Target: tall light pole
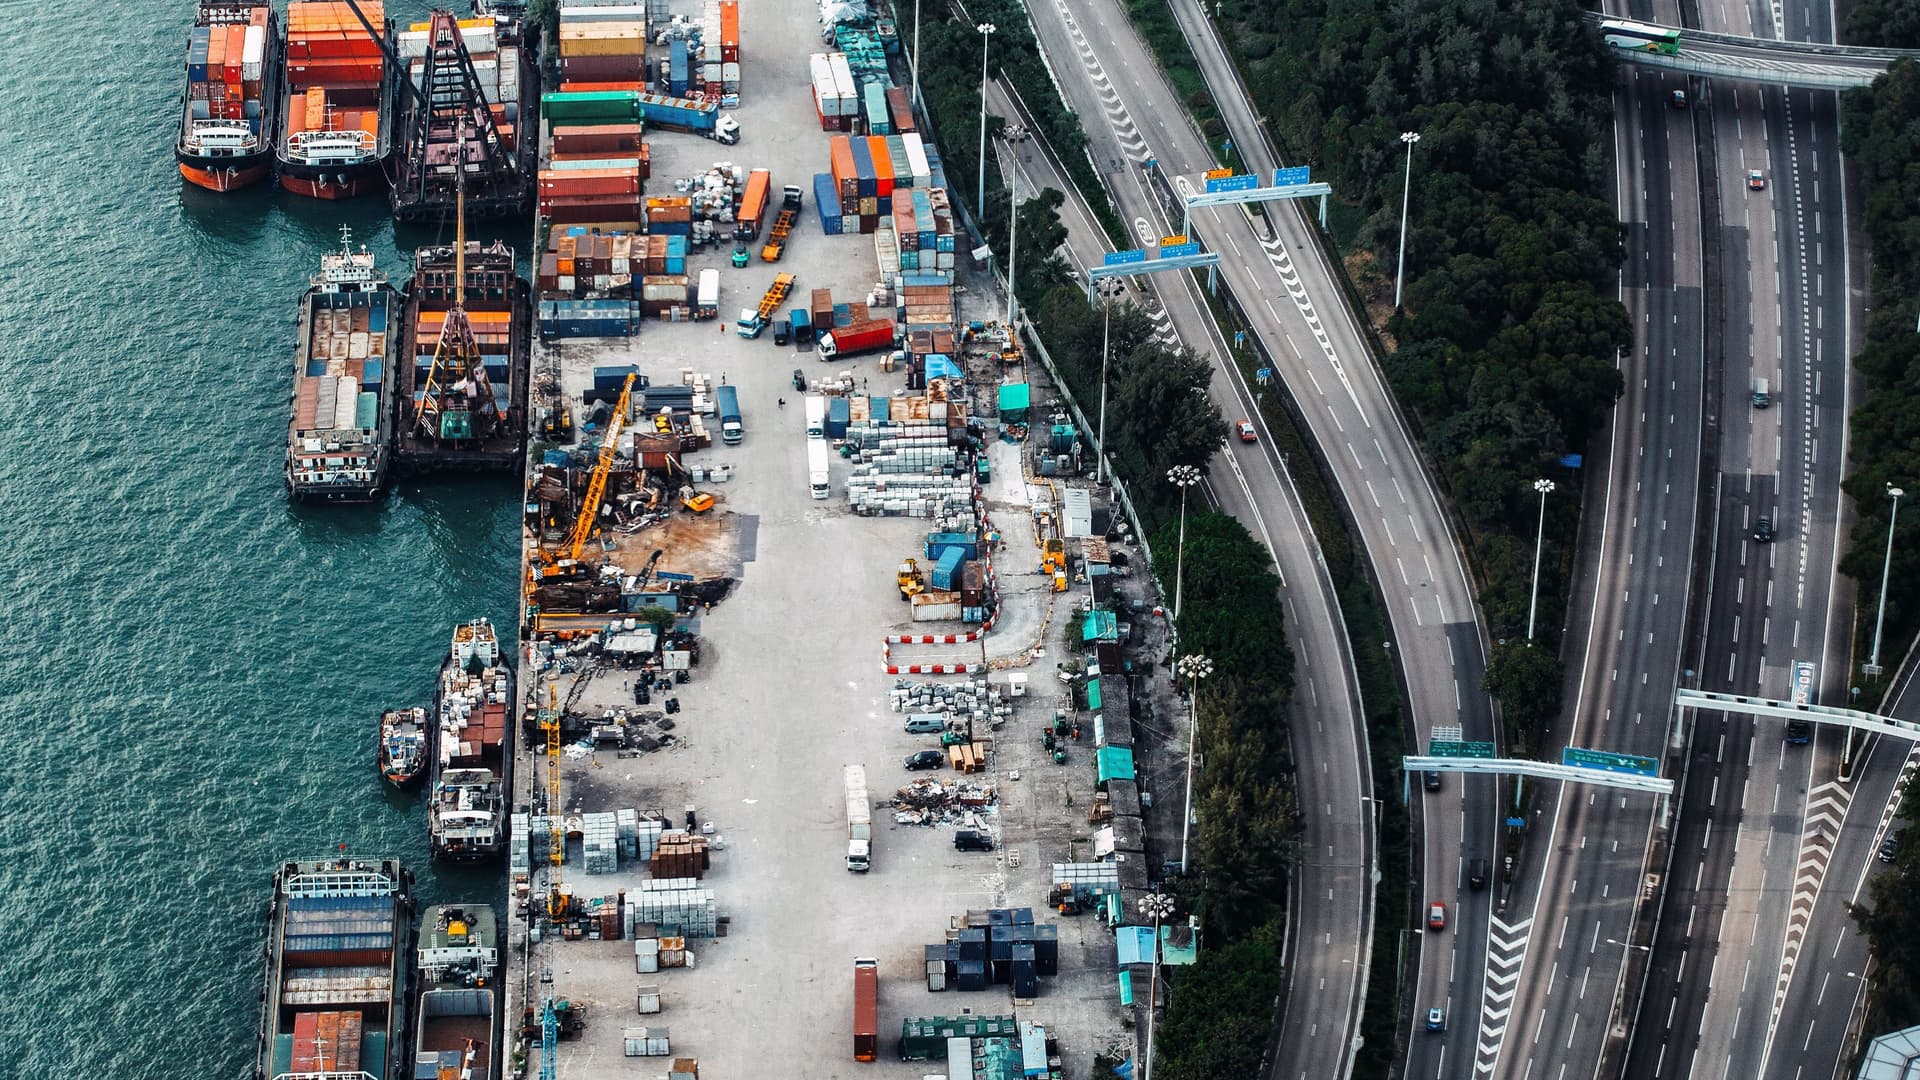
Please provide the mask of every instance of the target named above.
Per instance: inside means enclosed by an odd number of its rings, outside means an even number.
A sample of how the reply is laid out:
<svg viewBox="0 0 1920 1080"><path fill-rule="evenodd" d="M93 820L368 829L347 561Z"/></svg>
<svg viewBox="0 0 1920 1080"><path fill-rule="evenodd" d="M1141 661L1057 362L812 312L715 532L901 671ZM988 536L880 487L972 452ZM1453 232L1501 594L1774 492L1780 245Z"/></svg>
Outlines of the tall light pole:
<svg viewBox="0 0 1920 1080"><path fill-rule="evenodd" d="M1544 513L1546 497L1556 488L1553 482L1545 479L1538 479L1533 484L1533 488L1540 496L1540 507L1536 541L1536 551L1533 568L1527 635L1527 639L1530 644L1534 637L1535 619L1537 608L1537 592L1544 533Z"/></svg>
<svg viewBox="0 0 1920 1080"><path fill-rule="evenodd" d="M912 37L911 70L911 104L917 109L921 106L919 71L918 61L919 55L920 0L914 0L914 21Z"/></svg>
<svg viewBox="0 0 1920 1080"><path fill-rule="evenodd" d="M1398 260L1396 272L1395 302L1393 307L1398 311L1401 301L1408 204L1410 196L1410 179L1413 147L1422 138L1418 132L1408 131L1401 134L1400 139L1407 147L1406 173L1403 185L1403 197Z"/></svg>
<svg viewBox="0 0 1920 1080"><path fill-rule="evenodd" d="M1095 481L1104 483L1106 479L1105 429L1110 349L1110 324L1113 301L1124 290L1124 286L1114 279L1103 279L1098 286L1103 303L1103 334L1100 401L1096 446L1098 457Z"/></svg>
<svg viewBox="0 0 1920 1080"><path fill-rule="evenodd" d="M1181 504L1180 523L1177 546L1176 573L1176 591L1173 610L1174 638L1177 649L1178 635L1178 620L1180 615L1183 595L1184 542L1185 534L1187 494L1189 489L1201 481L1201 473L1198 467L1190 465L1175 465L1168 472L1168 481L1181 490Z"/></svg>
<svg viewBox="0 0 1920 1080"><path fill-rule="evenodd" d="M1195 653L1180 657L1176 664L1176 672L1188 679L1190 721L1190 733L1187 760L1183 825L1182 830L1180 867L1182 876L1188 873L1188 850L1189 830L1192 819L1192 798L1194 763L1197 752L1197 695L1199 681L1213 673L1213 662L1203 654Z"/></svg>
<svg viewBox="0 0 1920 1080"><path fill-rule="evenodd" d="M1017 153L1009 141L1008 147L1010 163L1012 167L1010 187L1009 262L1006 324L1010 338L1013 332L1016 298L1017 268L1017 230L1020 176Z"/></svg>
<svg viewBox="0 0 1920 1080"><path fill-rule="evenodd" d="M989 36L997 30L993 23L982 22L975 27L982 36L982 64L978 186L975 207L984 218L984 190L988 88L987 74L988 46Z"/></svg>
<svg viewBox="0 0 1920 1080"><path fill-rule="evenodd" d="M1881 592L1873 642L1869 661L1862 669L1863 673L1873 677L1882 673L1879 661L1885 607L1887 602L1891 557L1899 500L1905 495L1903 490L1890 484L1885 488L1892 501L1892 506L1887 539Z"/></svg>
<svg viewBox="0 0 1920 1080"><path fill-rule="evenodd" d="M1140 1080L1150 1080L1152 1068L1154 1014L1157 1007L1157 979L1161 956L1160 941L1160 928L1163 920L1172 914L1174 903L1172 898L1160 893L1152 893L1139 899L1138 906L1141 914L1152 918L1154 922L1153 945L1146 1041Z"/></svg>

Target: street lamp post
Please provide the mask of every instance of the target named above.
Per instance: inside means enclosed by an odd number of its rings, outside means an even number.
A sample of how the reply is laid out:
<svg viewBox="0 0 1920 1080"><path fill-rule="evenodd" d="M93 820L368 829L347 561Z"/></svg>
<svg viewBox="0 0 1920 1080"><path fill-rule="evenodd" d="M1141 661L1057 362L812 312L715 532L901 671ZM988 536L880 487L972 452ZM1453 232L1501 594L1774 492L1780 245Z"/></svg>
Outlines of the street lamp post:
<svg viewBox="0 0 1920 1080"><path fill-rule="evenodd" d="M1406 171L1403 187L1403 197L1398 259L1396 273L1395 310L1399 310L1402 294L1401 286L1404 270L1404 259L1408 203L1410 196L1410 178L1413 147L1422 138L1418 132L1409 131L1401 133L1400 138L1407 148Z"/></svg>
<svg viewBox="0 0 1920 1080"><path fill-rule="evenodd" d="M1177 673L1186 676L1188 683L1190 719L1190 730L1186 772L1184 811L1182 830L1180 868L1183 877L1188 873L1189 831L1193 817L1191 808L1193 789L1194 762L1197 755L1197 695L1199 681L1213 673L1213 662L1202 654L1195 653L1180 657L1176 664Z"/></svg>
<svg viewBox="0 0 1920 1080"><path fill-rule="evenodd" d="M1184 542L1186 519L1187 490L1200 482L1202 472L1194 465L1176 465L1169 470L1168 480L1181 490L1181 508L1176 561L1176 591L1173 610L1174 638L1177 649L1178 635L1178 622L1181 612L1183 592Z"/></svg>
<svg viewBox="0 0 1920 1080"><path fill-rule="evenodd" d="M1098 287L1103 303L1103 333L1100 402L1096 446L1098 457L1096 475L1096 481L1104 483L1106 479L1105 430L1110 349L1110 324L1113 301L1125 288L1113 279L1104 279Z"/></svg>
<svg viewBox="0 0 1920 1080"><path fill-rule="evenodd" d="M1017 268L1017 232L1020 177L1017 151L1009 144L1008 149L1012 172L1010 186L1010 210L1008 254L1009 260L1006 324L1010 338L1013 332L1016 298Z"/></svg>
<svg viewBox="0 0 1920 1080"><path fill-rule="evenodd" d="M915 0L911 61L911 97L912 105L917 109L921 106L920 93L919 64L920 0Z"/></svg>
<svg viewBox="0 0 1920 1080"><path fill-rule="evenodd" d="M1544 535L1544 513L1546 497L1556 488L1553 482L1544 478L1534 481L1533 488L1540 496L1540 506L1530 600L1527 639L1530 644L1534 637L1539 572Z"/></svg>
<svg viewBox="0 0 1920 1080"><path fill-rule="evenodd" d="M1160 928L1163 920L1172 914L1174 903L1172 898L1160 893L1153 893L1141 898L1138 903L1140 913L1154 920L1153 949L1151 965L1149 1006L1146 1029L1146 1043L1140 1080L1150 1080L1152 1071L1154 1014L1157 1007L1157 980L1161 954L1160 943Z"/></svg>
<svg viewBox="0 0 1920 1080"><path fill-rule="evenodd" d="M975 206L978 212L984 217L984 190L988 86L987 77L988 43L990 36L997 29L994 24L983 22L975 27L982 36L982 64L978 188Z"/></svg>
<svg viewBox="0 0 1920 1080"><path fill-rule="evenodd" d="M1869 661L1861 670L1869 676L1876 676L1883 672L1879 662L1885 608L1887 600L1890 571L1890 565L1899 500L1903 497L1905 491L1889 484L1885 490L1892 500L1892 504L1883 569L1883 579L1872 647Z"/></svg>

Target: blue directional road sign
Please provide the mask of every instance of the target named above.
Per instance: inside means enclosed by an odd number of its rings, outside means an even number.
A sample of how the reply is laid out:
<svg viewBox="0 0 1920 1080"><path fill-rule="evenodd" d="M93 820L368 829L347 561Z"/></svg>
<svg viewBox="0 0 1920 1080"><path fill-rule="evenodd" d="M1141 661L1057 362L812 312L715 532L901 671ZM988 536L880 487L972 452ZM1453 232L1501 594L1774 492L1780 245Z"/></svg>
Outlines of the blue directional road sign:
<svg viewBox="0 0 1920 1080"><path fill-rule="evenodd" d="M1104 265L1118 265L1143 262L1146 258L1145 252L1139 248L1105 253L1103 260Z"/></svg>
<svg viewBox="0 0 1920 1080"><path fill-rule="evenodd" d="M1164 245L1159 248L1159 257L1164 258L1192 255L1197 255L1201 253L1200 244L1196 241L1189 241L1184 243L1169 245Z"/></svg>
<svg viewBox="0 0 1920 1080"><path fill-rule="evenodd" d="M1238 348L1245 344L1246 338L1246 333L1242 330L1236 330L1234 336L1233 347Z"/></svg>
<svg viewBox="0 0 1920 1080"><path fill-rule="evenodd" d="M1209 193L1252 190L1258 187L1258 177L1252 174L1239 174L1225 177L1210 178L1205 181L1205 191Z"/></svg>
<svg viewBox="0 0 1920 1080"><path fill-rule="evenodd" d="M1653 777L1658 776L1658 761L1652 758L1572 747L1568 747L1563 750L1561 765Z"/></svg>
<svg viewBox="0 0 1920 1080"><path fill-rule="evenodd" d="M1283 168L1275 170L1274 186L1278 187L1302 185L1310 183L1310 168L1306 166Z"/></svg>
<svg viewBox="0 0 1920 1080"><path fill-rule="evenodd" d="M1256 370L1256 379L1264 383L1272 378L1273 372L1270 367L1261 367Z"/></svg>

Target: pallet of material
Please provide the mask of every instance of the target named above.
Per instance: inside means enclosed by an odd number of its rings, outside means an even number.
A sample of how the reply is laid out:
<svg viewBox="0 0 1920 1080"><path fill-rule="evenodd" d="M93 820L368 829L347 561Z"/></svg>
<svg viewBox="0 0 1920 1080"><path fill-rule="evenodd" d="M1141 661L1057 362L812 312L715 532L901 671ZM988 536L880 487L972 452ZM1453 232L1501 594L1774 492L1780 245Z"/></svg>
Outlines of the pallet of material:
<svg viewBox="0 0 1920 1080"><path fill-rule="evenodd" d="M947 749L950 767L959 772L966 774L982 771L986 767L987 749L981 743L971 743L950 745Z"/></svg>

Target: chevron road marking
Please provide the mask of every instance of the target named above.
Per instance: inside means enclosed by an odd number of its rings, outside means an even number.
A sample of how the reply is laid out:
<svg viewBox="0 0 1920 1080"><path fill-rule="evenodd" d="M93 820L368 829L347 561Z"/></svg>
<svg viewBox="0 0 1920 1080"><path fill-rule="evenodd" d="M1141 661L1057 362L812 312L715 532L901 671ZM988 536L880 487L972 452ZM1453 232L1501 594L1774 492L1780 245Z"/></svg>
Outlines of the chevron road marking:
<svg viewBox="0 0 1920 1080"><path fill-rule="evenodd" d="M1778 975L1772 1003L1770 1028L1777 1025L1787 997L1800 952L1811 923L1819 892L1844 820L1853 798L1853 790L1837 781L1830 781L1809 792L1796 874Z"/></svg>
<svg viewBox="0 0 1920 1080"><path fill-rule="evenodd" d="M1062 17L1083 66L1089 74L1107 119L1126 156L1136 165L1150 161L1153 156L1115 88L1107 77L1095 51L1087 41L1064 0L1056 0L1056 6Z"/></svg>
<svg viewBox="0 0 1920 1080"><path fill-rule="evenodd" d="M1514 924L1507 924L1497 917L1491 917L1489 924L1486 978L1474 1065L1475 1076L1490 1075L1496 1066L1516 994L1530 937L1531 917Z"/></svg>

